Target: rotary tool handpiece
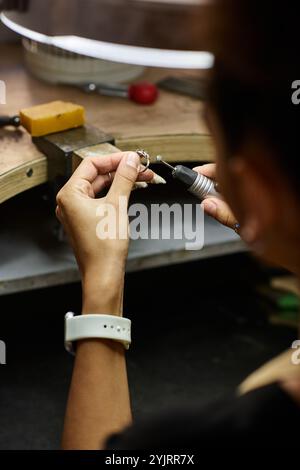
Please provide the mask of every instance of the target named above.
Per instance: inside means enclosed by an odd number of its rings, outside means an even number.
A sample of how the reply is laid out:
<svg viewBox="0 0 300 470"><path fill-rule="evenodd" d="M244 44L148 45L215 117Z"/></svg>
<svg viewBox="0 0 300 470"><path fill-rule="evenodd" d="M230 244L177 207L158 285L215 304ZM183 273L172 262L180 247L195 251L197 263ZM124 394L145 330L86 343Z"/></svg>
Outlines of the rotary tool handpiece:
<svg viewBox="0 0 300 470"><path fill-rule="evenodd" d="M188 187L188 191L197 197L203 199L209 196L220 197L220 195L216 190L214 182L210 179L205 176L194 171L189 168L182 165L177 165L174 169L173 173L173 177L181 181Z"/></svg>
<svg viewBox="0 0 300 470"><path fill-rule="evenodd" d="M209 178L187 167L182 165L178 165L175 167L166 162L158 155L157 161L162 163L172 169L172 174L174 178L179 180L185 184L190 192L200 199L203 199L210 196L221 198L221 194L217 191L215 182Z"/></svg>

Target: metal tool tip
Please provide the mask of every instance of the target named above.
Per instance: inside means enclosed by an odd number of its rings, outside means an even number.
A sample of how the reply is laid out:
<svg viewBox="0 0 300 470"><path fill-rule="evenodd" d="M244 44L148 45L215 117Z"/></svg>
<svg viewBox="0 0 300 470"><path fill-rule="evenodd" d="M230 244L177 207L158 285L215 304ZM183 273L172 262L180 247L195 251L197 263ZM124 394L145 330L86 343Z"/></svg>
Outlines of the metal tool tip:
<svg viewBox="0 0 300 470"><path fill-rule="evenodd" d="M163 164L171 169L173 170L171 171L173 171L177 170L171 165L165 161L163 160L162 156L158 155L157 157L156 155L156 161Z"/></svg>

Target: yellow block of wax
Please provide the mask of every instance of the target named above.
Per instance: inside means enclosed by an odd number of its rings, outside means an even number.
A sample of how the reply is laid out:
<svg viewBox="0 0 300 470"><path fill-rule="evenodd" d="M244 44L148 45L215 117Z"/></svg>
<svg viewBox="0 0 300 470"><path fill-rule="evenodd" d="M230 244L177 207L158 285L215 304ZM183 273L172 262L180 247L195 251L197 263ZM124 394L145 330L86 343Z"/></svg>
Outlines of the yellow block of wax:
<svg viewBox="0 0 300 470"><path fill-rule="evenodd" d="M83 125L85 121L85 113L83 107L69 102L59 101L54 101L52 102L20 110L20 119L23 126L32 136L36 137L58 132L78 127Z"/></svg>

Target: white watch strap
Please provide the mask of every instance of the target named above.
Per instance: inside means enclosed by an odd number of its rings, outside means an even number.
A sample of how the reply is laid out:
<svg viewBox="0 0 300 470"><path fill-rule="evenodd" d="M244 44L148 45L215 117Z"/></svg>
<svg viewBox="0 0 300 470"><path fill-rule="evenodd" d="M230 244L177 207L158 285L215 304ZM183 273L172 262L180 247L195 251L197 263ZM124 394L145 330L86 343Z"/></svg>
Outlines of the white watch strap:
<svg viewBox="0 0 300 470"><path fill-rule="evenodd" d="M68 312L65 316L65 348L72 353L74 352L72 342L77 340L93 338L102 338L111 339L123 343L124 347L128 350L131 343L131 322L129 319L118 316L101 314L89 314L74 316L74 313Z"/></svg>

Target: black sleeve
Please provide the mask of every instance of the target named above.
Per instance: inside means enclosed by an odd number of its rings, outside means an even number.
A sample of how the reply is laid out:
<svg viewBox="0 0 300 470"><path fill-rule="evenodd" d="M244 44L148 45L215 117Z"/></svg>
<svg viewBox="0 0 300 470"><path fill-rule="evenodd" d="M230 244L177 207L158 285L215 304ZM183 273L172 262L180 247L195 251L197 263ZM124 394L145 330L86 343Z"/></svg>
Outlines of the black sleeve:
<svg viewBox="0 0 300 470"><path fill-rule="evenodd" d="M122 433L111 437L107 443L107 449L113 450L154 449L195 449L224 446L256 447L277 446L298 446L300 429L300 408L276 383L253 391L240 397L230 397L225 400L214 403L204 409L195 409L178 410L154 417L150 421L137 422Z"/></svg>

